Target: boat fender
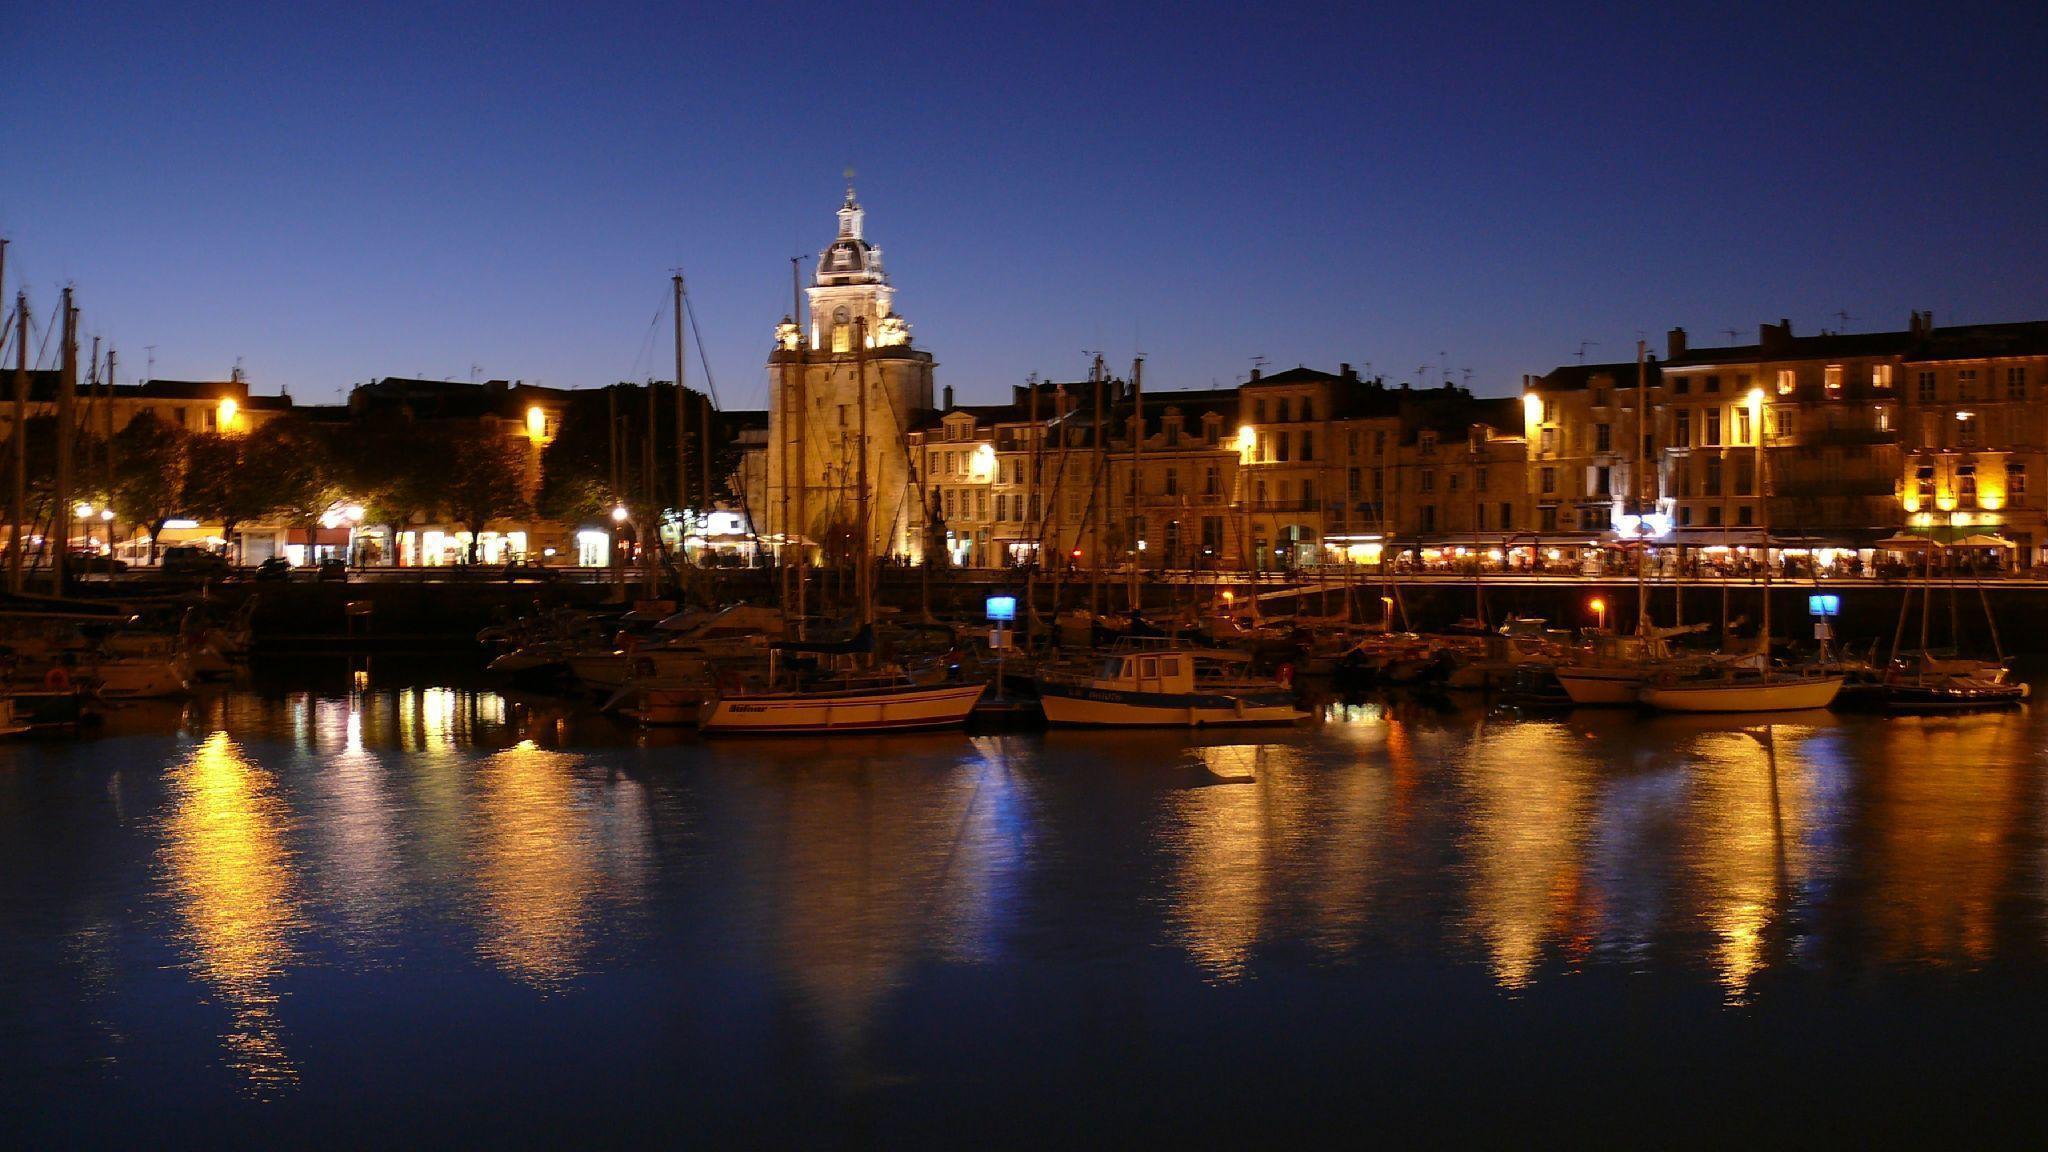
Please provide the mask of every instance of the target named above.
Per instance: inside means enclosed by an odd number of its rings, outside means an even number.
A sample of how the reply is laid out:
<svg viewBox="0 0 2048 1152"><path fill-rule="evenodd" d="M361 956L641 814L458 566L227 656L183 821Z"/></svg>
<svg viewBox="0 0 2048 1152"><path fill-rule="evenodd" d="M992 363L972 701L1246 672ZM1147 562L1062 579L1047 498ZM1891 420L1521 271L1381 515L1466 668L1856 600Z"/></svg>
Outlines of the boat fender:
<svg viewBox="0 0 2048 1152"><path fill-rule="evenodd" d="M1292 663L1283 663L1277 668L1276 679L1281 688L1291 688L1294 675L1294 669Z"/></svg>
<svg viewBox="0 0 2048 1152"><path fill-rule="evenodd" d="M42 682L44 688L56 691L68 691L72 686L71 678L68 670L63 665L54 665L44 675Z"/></svg>

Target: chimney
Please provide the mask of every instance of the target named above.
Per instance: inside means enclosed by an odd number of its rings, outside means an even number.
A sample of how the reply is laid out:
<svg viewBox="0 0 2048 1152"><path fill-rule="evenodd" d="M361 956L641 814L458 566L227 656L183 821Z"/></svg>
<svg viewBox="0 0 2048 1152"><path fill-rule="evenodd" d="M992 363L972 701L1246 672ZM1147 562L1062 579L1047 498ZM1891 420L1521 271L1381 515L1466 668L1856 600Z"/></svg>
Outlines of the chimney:
<svg viewBox="0 0 2048 1152"><path fill-rule="evenodd" d="M1340 365L1340 377L1347 383L1358 383L1358 375L1352 364L1347 362Z"/></svg>
<svg viewBox="0 0 2048 1152"><path fill-rule="evenodd" d="M1667 333L1667 358L1676 359L1683 356L1687 351L1687 333L1683 327L1674 327Z"/></svg>
<svg viewBox="0 0 2048 1152"><path fill-rule="evenodd" d="M1909 328L1910 334L1914 339L1925 339L1931 332L1932 326L1932 316L1931 311L1924 312L1916 310L1911 313L1911 320Z"/></svg>
<svg viewBox="0 0 2048 1152"><path fill-rule="evenodd" d="M1251 369L1250 376L1250 382L1258 382L1261 377L1261 370L1256 366Z"/></svg>
<svg viewBox="0 0 2048 1152"><path fill-rule="evenodd" d="M1792 340L1792 330L1789 320L1782 318L1776 325L1764 324L1759 327L1759 348L1764 354L1769 355L1784 351Z"/></svg>
<svg viewBox="0 0 2048 1152"><path fill-rule="evenodd" d="M954 406L954 391L952 385L945 385L942 390L942 402L941 411L951 411Z"/></svg>

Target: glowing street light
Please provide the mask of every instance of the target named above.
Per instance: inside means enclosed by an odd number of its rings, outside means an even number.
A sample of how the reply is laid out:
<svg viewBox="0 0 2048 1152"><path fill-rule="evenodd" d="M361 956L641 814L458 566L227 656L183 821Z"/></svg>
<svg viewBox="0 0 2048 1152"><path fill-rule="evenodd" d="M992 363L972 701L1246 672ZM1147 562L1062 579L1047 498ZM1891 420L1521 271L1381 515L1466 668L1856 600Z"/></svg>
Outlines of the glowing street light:
<svg viewBox="0 0 2048 1152"><path fill-rule="evenodd" d="M1589 606L1597 615L1599 629L1603 631L1606 629L1606 618L1607 606L1605 600L1597 597L1590 601Z"/></svg>
<svg viewBox="0 0 2048 1152"><path fill-rule="evenodd" d="M629 514L627 508L622 504L614 506L610 514L612 520L616 523L623 524L628 518Z"/></svg>

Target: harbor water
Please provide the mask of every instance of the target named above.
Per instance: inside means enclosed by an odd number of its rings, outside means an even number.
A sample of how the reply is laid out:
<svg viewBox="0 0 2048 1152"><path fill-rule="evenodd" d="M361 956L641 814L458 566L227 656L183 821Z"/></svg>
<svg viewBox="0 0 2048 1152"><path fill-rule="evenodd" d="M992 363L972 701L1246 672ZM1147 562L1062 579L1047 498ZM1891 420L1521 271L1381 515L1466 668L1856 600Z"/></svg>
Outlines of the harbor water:
<svg viewBox="0 0 2048 1152"><path fill-rule="evenodd" d="M2027 1138L2042 1130L2040 1026L2048 1010L2048 719L2042 708L1925 718L1809 713L1724 720L1584 711L1526 717L1473 700L1319 699L1314 721L1290 729L717 740L630 728L564 701L510 696L440 668L304 662L178 703L131 705L83 736L0 743L0 1105L13 1147L693 1144L709 1146L1103 1145L1166 1137L1189 1146L1345 1139L1613 1146Z"/></svg>

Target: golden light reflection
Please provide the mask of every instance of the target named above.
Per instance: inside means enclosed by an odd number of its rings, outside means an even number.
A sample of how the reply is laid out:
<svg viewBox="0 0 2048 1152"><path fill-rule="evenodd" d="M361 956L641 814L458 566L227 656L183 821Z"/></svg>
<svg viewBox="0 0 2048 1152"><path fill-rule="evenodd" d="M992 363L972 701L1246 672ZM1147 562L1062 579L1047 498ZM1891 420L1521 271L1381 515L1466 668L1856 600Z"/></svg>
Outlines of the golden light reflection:
<svg viewBox="0 0 2048 1152"><path fill-rule="evenodd" d="M285 842L288 817L270 774L251 762L225 732L215 731L167 774L173 806L168 820L162 859L190 968L219 995L231 1014L233 1024L224 1039L231 1063L257 1091L289 1086L298 1078L282 1044L275 983L295 957L291 937L301 923L295 901L293 862Z"/></svg>
<svg viewBox="0 0 2048 1152"><path fill-rule="evenodd" d="M1191 754L1216 777L1213 785L1186 789L1174 798L1170 835L1178 866L1172 882L1170 911L1183 943L1196 963L1217 980L1230 981L1241 977L1268 910L1275 851L1271 777L1297 754L1290 747L1266 745L1222 745L1194 749Z"/></svg>
<svg viewBox="0 0 2048 1152"><path fill-rule="evenodd" d="M1870 871L1877 954L1890 963L1975 966L1988 962L1996 951L1999 910L2018 868L2014 850L2020 838L2019 817L2027 808L2025 766L2036 756L2017 714L1993 713L1968 716L1901 718L1887 726L1884 753L1874 761L1867 794L1875 836Z"/></svg>
<svg viewBox="0 0 2048 1152"><path fill-rule="evenodd" d="M477 771L479 835L477 877L484 912L479 945L485 957L513 978L542 989L561 987L576 976L587 948L590 907L599 887L599 873L584 814L578 808L571 768L578 762L575 756L542 750L529 740L495 754L480 763Z"/></svg>
<svg viewBox="0 0 2048 1152"><path fill-rule="evenodd" d="M1533 978L1546 946L1559 937L1570 937L1583 909L1585 881L1583 863L1593 798L1592 767L1578 737L1564 724L1530 722L1486 728L1475 738L1465 781L1473 803L1468 843L1470 860L1468 929L1487 952L1496 983L1510 989L1525 987Z"/></svg>
<svg viewBox="0 0 2048 1152"><path fill-rule="evenodd" d="M1753 977L1770 963L1770 940L1813 867L1810 826L1814 811L1815 770L1799 752L1812 730L1803 726L1771 724L1741 730L1700 733L1691 744L1693 758L1684 825L1691 838L1687 859L1692 876L1686 890L1695 902L1691 918L1712 933L1712 960L1721 984L1732 1002L1745 1000Z"/></svg>

